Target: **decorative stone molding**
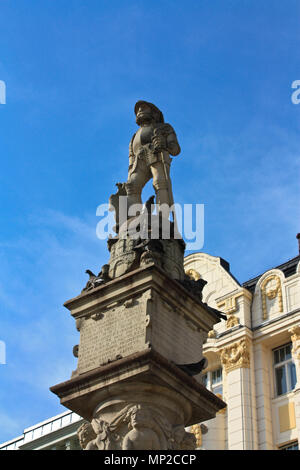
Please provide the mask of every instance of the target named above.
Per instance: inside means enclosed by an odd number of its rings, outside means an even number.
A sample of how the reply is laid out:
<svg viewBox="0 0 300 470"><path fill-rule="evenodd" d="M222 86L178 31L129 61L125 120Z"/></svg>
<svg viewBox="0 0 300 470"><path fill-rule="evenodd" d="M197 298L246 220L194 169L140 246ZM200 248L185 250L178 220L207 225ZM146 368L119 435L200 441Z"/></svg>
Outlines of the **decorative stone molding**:
<svg viewBox="0 0 300 470"><path fill-rule="evenodd" d="M190 433L194 434L194 435L196 439L196 448L198 448L202 446L202 436L206 434L208 431L208 429L206 425L202 424L194 424L190 429Z"/></svg>
<svg viewBox="0 0 300 470"><path fill-rule="evenodd" d="M210 330L208 333L208 338L216 338L216 334L215 330Z"/></svg>
<svg viewBox="0 0 300 470"><path fill-rule="evenodd" d="M217 300L217 304L218 308L222 308L223 311L228 315L230 315L237 311L238 308L236 300L240 297L243 296L243 292L241 292L225 299L218 301Z"/></svg>
<svg viewBox="0 0 300 470"><path fill-rule="evenodd" d="M195 281L199 280L201 277L200 273L194 269L191 268L191 269L186 270L185 273L189 278Z"/></svg>
<svg viewBox="0 0 300 470"><path fill-rule="evenodd" d="M278 297L279 311L283 313L283 303L282 294L281 281L278 275L274 274L273 274L264 279L261 285L262 298L262 302L263 320L267 319L267 298L271 300L277 297ZM275 287L271 288L268 288L268 284L272 282L273 281L275 281Z"/></svg>
<svg viewBox="0 0 300 470"><path fill-rule="evenodd" d="M295 358L299 360L300 360L300 325L295 325L290 329L288 330L290 334L291 332L291 338L293 347L292 348L292 352Z"/></svg>
<svg viewBox="0 0 300 470"><path fill-rule="evenodd" d="M202 443L202 434L201 425L199 424L195 424L190 428L190 432L195 435L196 441L196 448L197 448L201 447Z"/></svg>
<svg viewBox="0 0 300 470"><path fill-rule="evenodd" d="M229 316L226 322L226 328L228 329L233 327L239 325L239 319L234 315L229 315Z"/></svg>
<svg viewBox="0 0 300 470"><path fill-rule="evenodd" d="M250 368L250 342L248 338L243 338L241 340L221 349L220 354L221 361L224 368L227 373L237 368Z"/></svg>
<svg viewBox="0 0 300 470"><path fill-rule="evenodd" d="M217 302L217 304L218 308L223 310L228 317L226 324L226 329L231 328L238 325L239 324L239 320L234 314L238 309L237 299L245 295L248 295L243 291L242 291L230 297L228 297Z"/></svg>
<svg viewBox="0 0 300 470"><path fill-rule="evenodd" d="M300 325L295 325L288 331L292 334L291 339L293 343L299 340L300 340Z"/></svg>
<svg viewBox="0 0 300 470"><path fill-rule="evenodd" d="M225 414L227 409L227 406L223 408L216 413L218 414ZM221 399L223 399L222 395L218 393L215 395Z"/></svg>
<svg viewBox="0 0 300 470"><path fill-rule="evenodd" d="M95 417L91 423L85 423L79 428L78 433L80 444L84 450L162 450L194 450L196 446L196 436L192 433L186 432L183 425L172 426L166 417L154 406L143 404L129 404L119 411L110 423L102 419L100 415Z"/></svg>

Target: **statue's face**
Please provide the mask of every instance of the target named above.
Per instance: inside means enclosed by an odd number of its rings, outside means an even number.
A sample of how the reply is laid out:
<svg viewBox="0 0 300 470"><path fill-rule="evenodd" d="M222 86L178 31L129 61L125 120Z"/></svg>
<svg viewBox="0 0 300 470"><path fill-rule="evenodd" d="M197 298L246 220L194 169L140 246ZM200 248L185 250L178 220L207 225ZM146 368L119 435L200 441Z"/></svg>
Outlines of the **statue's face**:
<svg viewBox="0 0 300 470"><path fill-rule="evenodd" d="M144 123L150 122L154 119L153 112L151 107L145 103L141 103L138 108L137 110L136 117L136 121L138 125L140 125Z"/></svg>
<svg viewBox="0 0 300 470"><path fill-rule="evenodd" d="M88 442L94 437L90 424L84 424L80 430L79 428L78 436L81 447L85 447Z"/></svg>

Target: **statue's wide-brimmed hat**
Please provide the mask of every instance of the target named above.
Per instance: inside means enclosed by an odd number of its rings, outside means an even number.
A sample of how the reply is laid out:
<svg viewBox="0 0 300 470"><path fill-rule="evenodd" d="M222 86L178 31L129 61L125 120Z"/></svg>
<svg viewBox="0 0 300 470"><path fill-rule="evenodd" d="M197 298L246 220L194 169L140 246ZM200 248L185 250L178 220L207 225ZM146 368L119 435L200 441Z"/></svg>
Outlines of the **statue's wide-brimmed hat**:
<svg viewBox="0 0 300 470"><path fill-rule="evenodd" d="M134 110L136 116L138 108L141 104L145 104L152 108L152 109L159 117L158 122L164 123L164 118L162 112L153 104L149 102L147 102L143 100L139 100L135 105Z"/></svg>

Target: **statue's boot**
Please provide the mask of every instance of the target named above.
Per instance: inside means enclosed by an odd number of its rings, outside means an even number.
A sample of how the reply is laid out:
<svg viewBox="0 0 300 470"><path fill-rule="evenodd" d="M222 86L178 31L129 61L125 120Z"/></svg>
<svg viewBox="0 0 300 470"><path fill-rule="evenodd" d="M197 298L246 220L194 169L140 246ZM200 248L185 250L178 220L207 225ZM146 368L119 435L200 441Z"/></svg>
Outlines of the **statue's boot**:
<svg viewBox="0 0 300 470"><path fill-rule="evenodd" d="M141 212L142 207L141 192L141 188L140 190L134 185L130 183L126 183L127 199L127 218L130 218L140 214L138 213Z"/></svg>

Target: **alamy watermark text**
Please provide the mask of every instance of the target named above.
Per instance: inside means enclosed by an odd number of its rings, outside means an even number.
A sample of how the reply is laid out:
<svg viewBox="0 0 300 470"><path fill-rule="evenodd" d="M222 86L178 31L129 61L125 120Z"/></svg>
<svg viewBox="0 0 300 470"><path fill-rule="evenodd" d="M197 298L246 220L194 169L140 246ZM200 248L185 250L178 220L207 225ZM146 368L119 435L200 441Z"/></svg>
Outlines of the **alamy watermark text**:
<svg viewBox="0 0 300 470"><path fill-rule="evenodd" d="M291 98L291 100L293 104L299 104L300 102L300 80L294 80L291 86L291 87L296 90L292 93Z"/></svg>
<svg viewBox="0 0 300 470"><path fill-rule="evenodd" d="M6 347L5 342L0 340L0 364L6 364Z"/></svg>
<svg viewBox="0 0 300 470"><path fill-rule="evenodd" d="M118 222L120 232L118 237L129 237L135 239L147 239L149 236L153 239L170 239L170 237L177 239L184 238L187 250L197 250L202 249L204 242L204 204L175 204L172 206L164 205L157 207L156 203L150 207L140 204L134 204L128 208L126 195L119 198ZM102 219L97 223L96 233L98 238L105 241L113 232L116 225L116 221L110 209L109 204L102 204L97 207L96 215ZM174 214L173 226L169 219L169 214ZM163 216L160 219L159 214Z"/></svg>

